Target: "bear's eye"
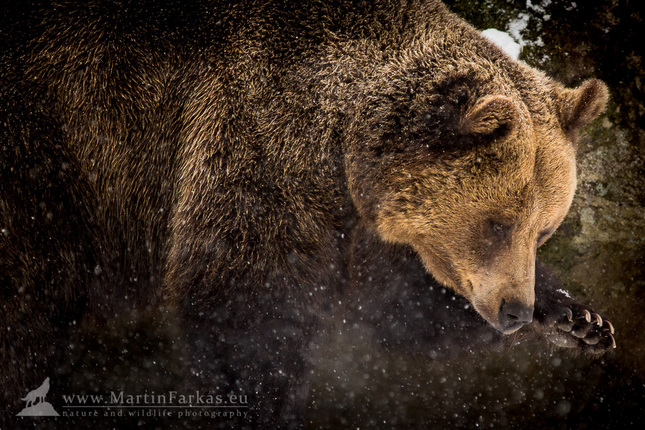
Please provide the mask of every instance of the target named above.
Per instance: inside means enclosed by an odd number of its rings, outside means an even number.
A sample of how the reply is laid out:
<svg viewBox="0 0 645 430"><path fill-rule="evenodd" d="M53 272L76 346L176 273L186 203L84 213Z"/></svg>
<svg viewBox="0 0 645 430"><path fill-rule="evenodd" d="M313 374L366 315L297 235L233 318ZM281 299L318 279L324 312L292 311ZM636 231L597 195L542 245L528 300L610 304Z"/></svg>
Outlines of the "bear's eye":
<svg viewBox="0 0 645 430"><path fill-rule="evenodd" d="M491 229L497 236L502 237L506 237L510 229L511 228L501 223L493 221L491 221Z"/></svg>

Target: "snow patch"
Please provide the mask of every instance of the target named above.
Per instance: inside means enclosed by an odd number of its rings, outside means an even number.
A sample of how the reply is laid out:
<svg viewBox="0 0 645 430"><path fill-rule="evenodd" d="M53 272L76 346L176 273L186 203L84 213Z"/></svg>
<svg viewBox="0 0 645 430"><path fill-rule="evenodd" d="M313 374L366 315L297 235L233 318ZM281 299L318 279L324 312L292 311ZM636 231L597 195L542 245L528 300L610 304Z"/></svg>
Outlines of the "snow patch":
<svg viewBox="0 0 645 430"><path fill-rule="evenodd" d="M536 4L535 4L530 0L526 0L526 5L527 9L531 9L537 12L544 14L546 13L545 7L549 6L552 2L552 0L543 0L540 5Z"/></svg>
<svg viewBox="0 0 645 430"><path fill-rule="evenodd" d="M517 43L512 36L507 33L493 28L485 29L481 34L503 50L507 55L516 60L518 59L519 54L521 50L521 44Z"/></svg>
<svg viewBox="0 0 645 430"><path fill-rule="evenodd" d="M563 289L557 289L556 291L562 294L568 298L571 299L571 296L569 292Z"/></svg>
<svg viewBox="0 0 645 430"><path fill-rule="evenodd" d="M507 26L506 31L502 31L491 28L484 30L482 34L498 46L512 58L517 60L522 49L526 46L536 46L541 47L545 45L540 35L532 40L525 40L523 37L530 23L540 32L542 28L542 23L551 19L551 15L547 11L547 7L551 5L552 0L526 0L526 11L518 14L516 18L510 21ZM576 8L575 2L571 2L571 7Z"/></svg>
<svg viewBox="0 0 645 430"><path fill-rule="evenodd" d="M526 44L523 40L521 33L528 27L528 23L530 18L529 14L525 13L519 13L517 18L511 21L508 25L508 31L511 36L522 46Z"/></svg>

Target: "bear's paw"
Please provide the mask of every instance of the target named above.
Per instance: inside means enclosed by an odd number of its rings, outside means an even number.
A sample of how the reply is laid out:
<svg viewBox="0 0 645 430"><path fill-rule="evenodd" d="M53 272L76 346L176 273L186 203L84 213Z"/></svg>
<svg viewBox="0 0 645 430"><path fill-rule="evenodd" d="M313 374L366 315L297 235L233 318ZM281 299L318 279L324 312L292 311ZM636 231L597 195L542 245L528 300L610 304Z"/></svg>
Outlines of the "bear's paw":
<svg viewBox="0 0 645 430"><path fill-rule="evenodd" d="M551 303L551 306L535 309L533 328L546 338L551 343L560 347L575 349L584 352L595 354L600 354L617 347L614 336L615 330L611 322L589 308L576 302L568 300L564 303Z"/></svg>

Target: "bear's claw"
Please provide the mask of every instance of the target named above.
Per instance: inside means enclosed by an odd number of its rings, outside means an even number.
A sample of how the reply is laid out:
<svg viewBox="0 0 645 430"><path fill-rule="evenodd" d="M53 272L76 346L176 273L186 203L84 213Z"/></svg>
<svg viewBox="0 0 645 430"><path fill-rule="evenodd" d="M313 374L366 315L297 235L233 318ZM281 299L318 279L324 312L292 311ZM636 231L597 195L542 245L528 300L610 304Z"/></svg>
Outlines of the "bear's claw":
<svg viewBox="0 0 645 430"><path fill-rule="evenodd" d="M589 311L588 310L584 310L584 315L587 322L590 323L591 321L591 315Z"/></svg>
<svg viewBox="0 0 645 430"><path fill-rule="evenodd" d="M611 348L617 348L614 336L615 330L612 323L598 314L574 302L566 305L561 303L555 309L551 308L547 312L536 309L534 328L553 344L561 347L577 349L593 353L601 353Z"/></svg>

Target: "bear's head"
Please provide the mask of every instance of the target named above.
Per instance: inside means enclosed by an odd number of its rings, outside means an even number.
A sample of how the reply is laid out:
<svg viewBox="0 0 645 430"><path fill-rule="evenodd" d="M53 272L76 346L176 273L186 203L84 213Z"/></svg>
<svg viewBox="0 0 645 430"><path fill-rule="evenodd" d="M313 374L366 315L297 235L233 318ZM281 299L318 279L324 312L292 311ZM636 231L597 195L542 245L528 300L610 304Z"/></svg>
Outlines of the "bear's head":
<svg viewBox="0 0 645 430"><path fill-rule="evenodd" d="M587 80L576 89L567 89L527 67L519 65L514 74L510 72L501 77L490 72L496 68L471 65L457 69L444 68L443 73L431 75L419 68L375 84L366 104L351 130L352 138L346 149L346 169L351 196L362 218L374 228L383 240L411 246L419 255L427 270L441 283L467 298L482 317L502 333L511 333L533 319L536 250L551 236L568 212L576 186L575 150L578 129L589 123L602 112L607 100L607 88L600 80Z"/></svg>

